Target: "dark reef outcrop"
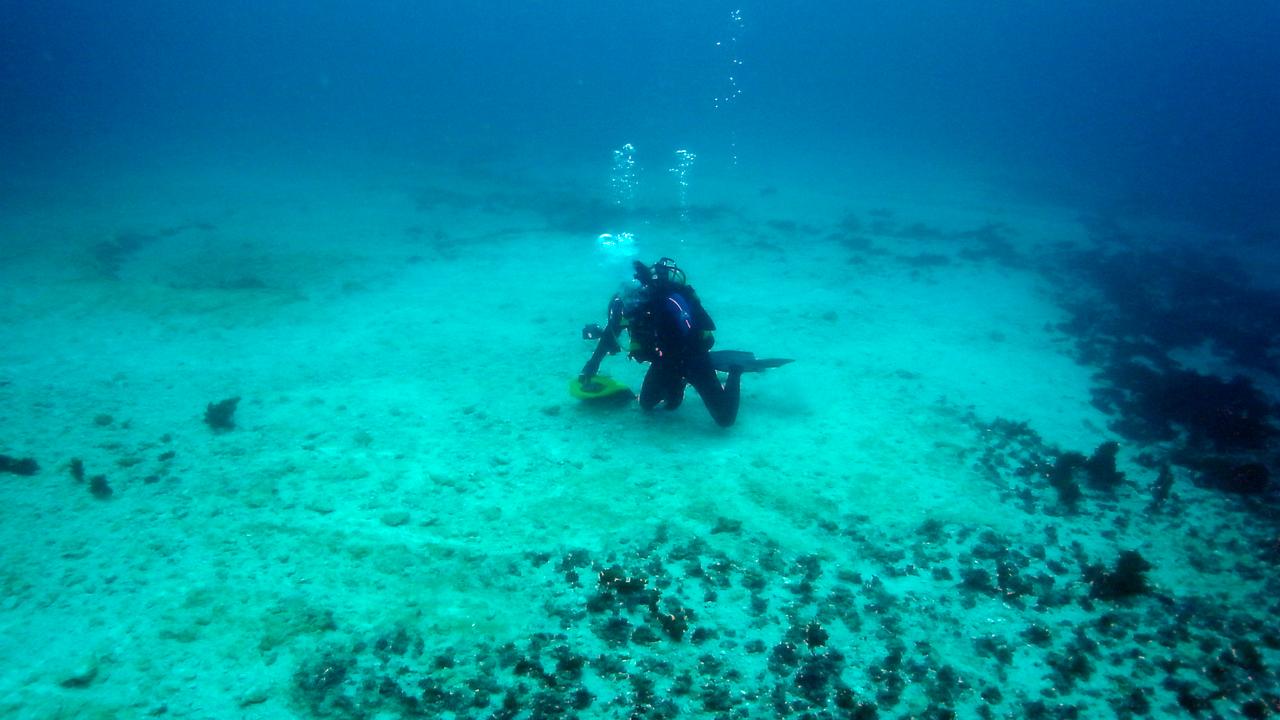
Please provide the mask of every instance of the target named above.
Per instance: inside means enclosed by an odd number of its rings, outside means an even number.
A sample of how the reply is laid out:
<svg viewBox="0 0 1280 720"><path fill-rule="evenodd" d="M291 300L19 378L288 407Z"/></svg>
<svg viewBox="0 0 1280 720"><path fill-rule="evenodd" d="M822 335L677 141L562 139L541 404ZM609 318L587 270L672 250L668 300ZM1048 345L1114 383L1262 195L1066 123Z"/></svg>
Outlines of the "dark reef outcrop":
<svg viewBox="0 0 1280 720"><path fill-rule="evenodd" d="M1139 246L1134 236L1122 233L1115 222L1094 222L1088 225L1097 249L1068 252L1042 267L1042 274L1059 288L1059 302L1073 317L1055 328L1073 337L1078 361L1096 367L1093 405L1110 416L1109 428L1129 442L1150 447L1154 468L1166 463L1186 469L1198 486L1238 495L1267 495L1273 487L1269 476L1280 467L1280 406L1258 387L1257 378L1277 378L1275 358L1280 355L1280 294L1272 287L1253 282L1249 269L1222 253L1188 247L1158 251ZM1190 348L1209 348L1238 372L1217 377L1176 361ZM1166 496L1157 493L1150 508L1159 507Z"/></svg>
<svg viewBox="0 0 1280 720"><path fill-rule="evenodd" d="M1196 485L1236 495L1263 495L1271 489L1271 472L1265 464L1251 460L1246 456L1241 457L1205 456L1181 456L1182 463L1193 471L1192 479Z"/></svg>

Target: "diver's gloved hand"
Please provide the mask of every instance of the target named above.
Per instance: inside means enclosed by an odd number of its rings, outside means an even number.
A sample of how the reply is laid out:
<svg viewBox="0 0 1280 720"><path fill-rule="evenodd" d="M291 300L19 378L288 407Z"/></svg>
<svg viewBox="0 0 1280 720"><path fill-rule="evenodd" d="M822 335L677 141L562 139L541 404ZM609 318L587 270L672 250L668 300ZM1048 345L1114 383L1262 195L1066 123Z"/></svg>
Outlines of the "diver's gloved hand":
<svg viewBox="0 0 1280 720"><path fill-rule="evenodd" d="M578 377L578 381L584 390L591 391L588 386L595 386L597 390L599 383L593 383L592 379L598 374L600 365L604 354L599 346L596 352L582 368Z"/></svg>

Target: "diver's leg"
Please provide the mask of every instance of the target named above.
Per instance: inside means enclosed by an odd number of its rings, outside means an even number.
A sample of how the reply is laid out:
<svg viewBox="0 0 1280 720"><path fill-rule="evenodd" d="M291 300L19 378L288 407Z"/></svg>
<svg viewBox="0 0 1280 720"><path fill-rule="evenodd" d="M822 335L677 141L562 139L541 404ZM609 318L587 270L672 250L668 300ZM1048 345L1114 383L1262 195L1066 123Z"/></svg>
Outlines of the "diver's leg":
<svg viewBox="0 0 1280 720"><path fill-rule="evenodd" d="M658 363L652 363L647 371L643 381L638 400L640 407L645 410L651 410L662 400L665 394L665 385L662 381L663 373Z"/></svg>
<svg viewBox="0 0 1280 720"><path fill-rule="evenodd" d="M673 372L668 386L664 403L665 410L675 410L682 404L685 392L686 382L683 372Z"/></svg>
<svg viewBox="0 0 1280 720"><path fill-rule="evenodd" d="M703 355L690 362L686 370L687 380L699 394L715 422L722 427L728 427L735 422L740 402L740 388L742 369L734 367L729 372L725 383L722 387L707 355Z"/></svg>
<svg viewBox="0 0 1280 720"><path fill-rule="evenodd" d="M670 363L656 362L650 365L643 382L639 397L639 403L642 409L650 410L665 401L667 409L675 409L682 398L684 380L678 367L673 367ZM672 405L673 397L676 401Z"/></svg>

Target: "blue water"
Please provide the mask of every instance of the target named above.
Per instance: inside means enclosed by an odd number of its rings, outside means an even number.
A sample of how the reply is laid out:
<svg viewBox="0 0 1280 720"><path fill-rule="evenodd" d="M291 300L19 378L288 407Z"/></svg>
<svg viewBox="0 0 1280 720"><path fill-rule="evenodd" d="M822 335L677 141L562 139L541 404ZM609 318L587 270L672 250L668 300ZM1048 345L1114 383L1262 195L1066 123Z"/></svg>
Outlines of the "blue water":
<svg viewBox="0 0 1280 720"><path fill-rule="evenodd" d="M545 158L589 158L626 141L644 147L698 145L707 160L721 153L730 128L750 160L781 163L791 158L846 167L905 158L982 168L1017 190L1192 220L1215 228L1274 229L1280 158L1273 127L1280 103L1280 26L1273 3L1242 2L1223 8L1197 3L1074 3L1064 6L999 2L973 8L938 1L906 4L798 2L794 3L388 3L372 10L346 3L228 2L179 7L164 3L4 3L0 116L6 162L32 172L76 163L77 154L102 150L142 154L175 145L211 153L359 151L412 155L447 149L460 153L479 150ZM712 110L730 75L728 41L737 35L739 99L726 113ZM740 30L729 19L734 9L741 11Z"/></svg>
<svg viewBox="0 0 1280 720"><path fill-rule="evenodd" d="M1273 2L719 2L144 2L0 1L0 716L20 718L930 718L1268 717L1280 713L1280 535L1280 141L1280 5ZM623 392L607 402L566 393L595 346L581 338L635 268L674 256L715 324L716 347L795 361L744 375L735 424L718 428L693 388L651 411ZM620 352L599 367L620 388L640 392L648 370Z"/></svg>

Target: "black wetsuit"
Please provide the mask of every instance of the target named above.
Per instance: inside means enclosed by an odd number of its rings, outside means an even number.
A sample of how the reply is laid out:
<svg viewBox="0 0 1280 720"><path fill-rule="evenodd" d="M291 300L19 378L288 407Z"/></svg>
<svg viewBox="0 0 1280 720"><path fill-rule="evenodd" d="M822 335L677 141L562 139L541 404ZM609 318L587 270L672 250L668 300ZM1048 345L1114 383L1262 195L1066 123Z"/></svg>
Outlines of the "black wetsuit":
<svg viewBox="0 0 1280 720"><path fill-rule="evenodd" d="M642 289L641 301L632 308L625 307L621 297L615 295L609 306L609 322L601 337L595 353L583 371L583 377L588 379L595 374L605 354L613 354L619 351L618 337L624 328L630 335L629 356L638 361L651 363L639 395L640 406L647 411L662 403L667 410L674 410L683 402L685 385L692 385L699 394L715 422L725 428L735 422L740 400L741 369L735 368L729 371L725 384L721 385L708 353L713 343L714 322L703 307L693 288L689 285L656 281Z"/></svg>

